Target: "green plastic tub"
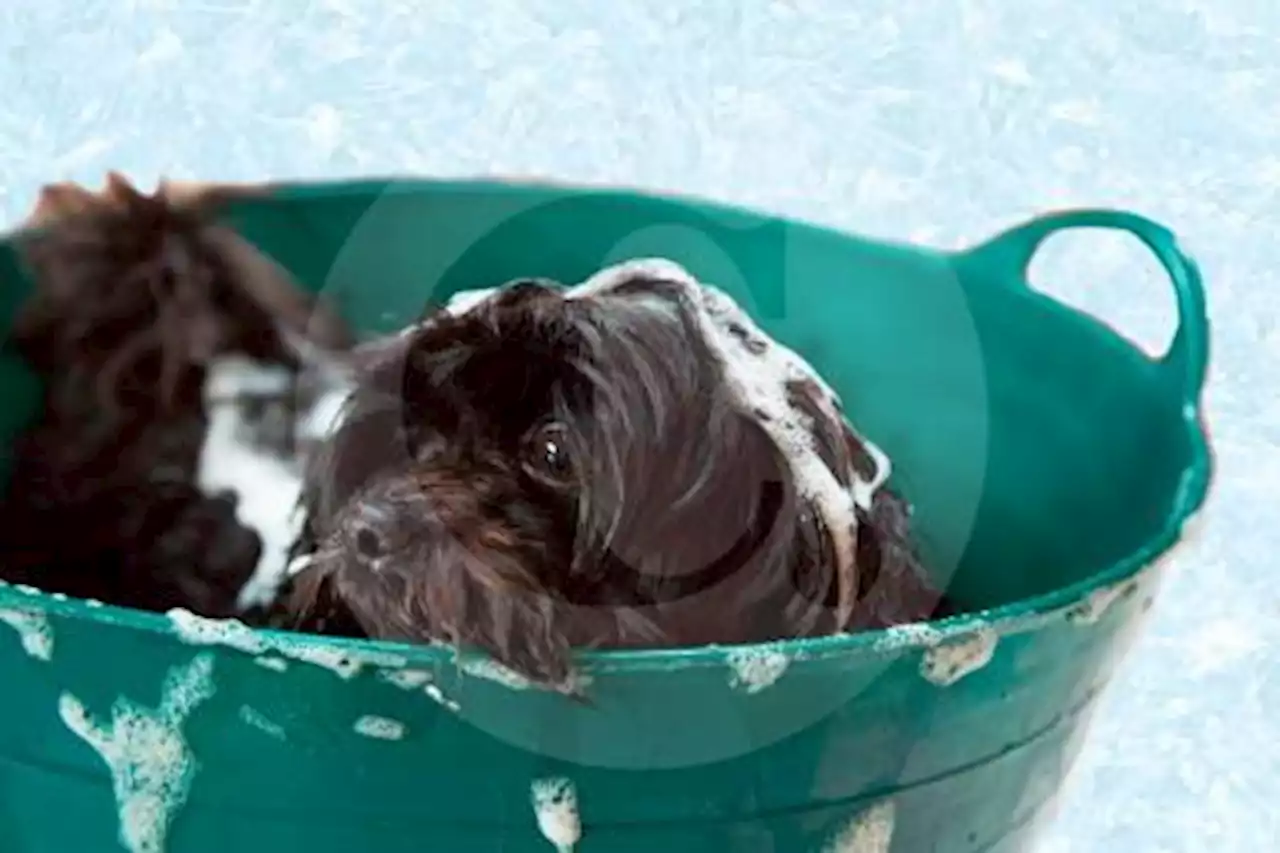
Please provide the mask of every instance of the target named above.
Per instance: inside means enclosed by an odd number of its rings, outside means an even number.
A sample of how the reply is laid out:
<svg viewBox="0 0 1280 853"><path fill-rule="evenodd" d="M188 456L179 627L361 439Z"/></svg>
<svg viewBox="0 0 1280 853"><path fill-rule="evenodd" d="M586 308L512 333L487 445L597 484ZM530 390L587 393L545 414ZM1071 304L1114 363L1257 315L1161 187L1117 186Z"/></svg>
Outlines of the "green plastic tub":
<svg viewBox="0 0 1280 853"><path fill-rule="evenodd" d="M1156 593L1161 563L1207 495L1212 464L1199 413L1209 344L1201 277L1166 229L1142 217L1117 211L1057 211L957 253L882 243L714 204L621 191L528 184L381 180L277 187L269 197L240 203L228 220L366 331L392 330L418 313L428 298L535 274L574 283L606 264L634 256L667 256L734 294L769 332L806 355L842 394L852 420L895 459L895 483L915 505L928 560L973 615L885 632L764 646L586 655L592 705L526 688L497 668L446 649L325 640L147 614L0 587L0 848L7 853L302 851L309 853L960 853L1029 851L1087 731L1091 712ZM1044 237L1063 229L1096 227L1133 232L1159 258L1174 287L1181 323L1167 355L1151 359L1103 324L1027 287L1026 268ZM2 364L4 437L33 413L39 391L19 364ZM4 323L27 287L11 241L0 252Z"/></svg>

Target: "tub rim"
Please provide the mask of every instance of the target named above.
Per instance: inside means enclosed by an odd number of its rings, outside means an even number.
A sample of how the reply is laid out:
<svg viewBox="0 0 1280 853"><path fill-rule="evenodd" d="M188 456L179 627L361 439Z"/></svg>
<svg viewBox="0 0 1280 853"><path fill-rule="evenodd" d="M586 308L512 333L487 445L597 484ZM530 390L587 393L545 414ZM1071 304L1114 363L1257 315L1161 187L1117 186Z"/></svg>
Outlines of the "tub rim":
<svg viewBox="0 0 1280 853"><path fill-rule="evenodd" d="M1201 311L1191 317L1182 312L1180 332L1188 326L1199 347L1191 364L1189 387L1177 389L1184 399L1178 414L1188 442L1190 459L1183 469L1171 505L1159 530L1128 554L1080 580L1048 592L974 612L890 628L819 637L754 643L633 650L581 650L574 659L586 674L723 668L737 655L764 653L784 655L796 664L874 658L932 646L979 631L995 630L1001 635L1024 632L1070 616L1099 591L1133 585L1148 575L1188 537L1188 529L1202 514L1216 469L1201 402L1207 363L1207 321L1203 314L1203 291L1198 272L1192 269L1193 281L1179 283L1198 299ZM605 195L670 203L728 219L779 223L829 239L899 249L956 263L991 246L1004 235L949 251L898 240L867 237L800 217L771 214L745 205L722 202L690 194L597 183L576 183L534 178L431 178L411 176L367 177L326 180L273 181L255 185L265 193L232 202L257 207L355 195L436 192L529 193L554 190L577 196ZM262 639L267 649L252 653L227 642L212 643L255 656L272 654L272 649L325 650L399 669L436 666L472 656L441 644L416 644L336 637L243 626L250 636ZM181 644L187 643L168 614L92 602L0 582L0 610L32 611L159 635ZM19 226L0 236L0 244L11 247L19 238L40 228ZM1108 327L1109 345L1146 356L1119 333ZM1071 210L1029 220L1004 233L1017 232L1053 216L1072 216ZM231 626L244 625L238 619L200 620L206 623ZM1088 214L1143 218L1122 212L1084 211ZM1062 310L1076 309L1040 294Z"/></svg>

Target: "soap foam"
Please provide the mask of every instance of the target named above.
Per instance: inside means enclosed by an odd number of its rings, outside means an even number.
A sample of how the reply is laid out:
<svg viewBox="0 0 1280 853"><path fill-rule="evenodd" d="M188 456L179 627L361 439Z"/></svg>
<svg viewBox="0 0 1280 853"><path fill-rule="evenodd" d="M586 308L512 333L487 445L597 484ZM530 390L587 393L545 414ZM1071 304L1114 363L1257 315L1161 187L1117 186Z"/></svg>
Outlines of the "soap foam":
<svg viewBox="0 0 1280 853"><path fill-rule="evenodd" d="M0 622L8 625L18 633L24 651L33 658L46 662L52 659L54 640L52 628L46 614L36 611L4 609L0 611Z"/></svg>
<svg viewBox="0 0 1280 853"><path fill-rule="evenodd" d="M730 652L727 659L731 670L730 685L749 694L757 693L771 686L779 680L788 668L792 658L781 652L766 648L745 648Z"/></svg>
<svg viewBox="0 0 1280 853"><path fill-rule="evenodd" d="M556 848L557 853L573 853L574 848L581 841L582 831L576 788L570 780L562 778L536 780L531 787L531 799L540 833Z"/></svg>
<svg viewBox="0 0 1280 853"><path fill-rule="evenodd" d="M449 699L434 682L430 673L423 670L406 669L384 671L379 675L383 680L399 689L412 692L420 690L431 699L449 710L456 712L460 711L461 707L457 702Z"/></svg>
<svg viewBox="0 0 1280 853"><path fill-rule="evenodd" d="M941 642L926 651L921 659L920 672L925 679L941 687L947 687L988 665L993 659L998 643L998 634L994 629L984 626L958 638Z"/></svg>
<svg viewBox="0 0 1280 853"><path fill-rule="evenodd" d="M807 415L792 406L787 389L794 382L817 388L830 417L839 417L840 397L800 355L766 335L734 300L718 288L697 282L683 267L665 259L650 258L631 261L609 267L569 291L568 298L596 297L637 278L652 278L682 286L687 302L692 306L704 340L713 348L722 364L726 383L740 410L753 414L787 461L800 494L815 505L832 537L838 572L847 596L845 607L850 606L857 583L854 555L856 543L855 502L867 511L876 492L891 474L887 455L854 431L877 467L871 480L863 480L857 470L849 472L853 488L847 488L823 460L813 440L813 425Z"/></svg>
<svg viewBox="0 0 1280 853"><path fill-rule="evenodd" d="M487 658L473 657L459 657L457 662L460 670L464 673L472 676L497 683L514 690L526 690L532 685L528 678L493 660Z"/></svg>
<svg viewBox="0 0 1280 853"><path fill-rule="evenodd" d="M374 715L366 715L358 719L353 727L356 733L369 738L391 741L397 741L402 739L406 732L406 726L398 721Z"/></svg>
<svg viewBox="0 0 1280 853"><path fill-rule="evenodd" d="M191 663L172 669L163 686L159 708L151 710L122 697L115 702L109 726L94 720L81 701L70 693L64 693L59 700L59 715L70 730L96 750L110 771L118 810L120 841L130 853L165 853L167 833L177 812L184 806L198 765L181 729L194 709L214 694L212 655L197 656Z"/></svg>
<svg viewBox="0 0 1280 853"><path fill-rule="evenodd" d="M850 820L848 824L835 835L824 849L824 853L889 853L896 821L896 810L892 800L874 806Z"/></svg>
<svg viewBox="0 0 1280 853"><path fill-rule="evenodd" d="M283 741L287 739L287 735L283 727L272 721L260 712L248 705L243 705L239 710L239 718L248 725L261 731L275 739Z"/></svg>
<svg viewBox="0 0 1280 853"><path fill-rule="evenodd" d="M166 614L180 640L192 645L229 647L254 656L260 656L269 652L279 656L325 668L345 680L353 679L366 665L393 668L403 667L408 661L403 655L370 651L355 652L330 646L309 638L287 639L258 632L238 620L214 620L199 616L184 609L173 609ZM259 664L278 670L280 664L262 662L276 659L258 657Z"/></svg>
<svg viewBox="0 0 1280 853"><path fill-rule="evenodd" d="M457 316L467 313L501 292L501 287L460 291L452 295L444 307L444 311L450 315ZM407 334L410 330L405 330Z"/></svg>
<svg viewBox="0 0 1280 853"><path fill-rule="evenodd" d="M1106 614L1115 603L1136 593L1139 585L1138 581L1133 579L1095 589L1081 602L1068 611L1066 618L1068 622L1077 625L1094 625Z"/></svg>

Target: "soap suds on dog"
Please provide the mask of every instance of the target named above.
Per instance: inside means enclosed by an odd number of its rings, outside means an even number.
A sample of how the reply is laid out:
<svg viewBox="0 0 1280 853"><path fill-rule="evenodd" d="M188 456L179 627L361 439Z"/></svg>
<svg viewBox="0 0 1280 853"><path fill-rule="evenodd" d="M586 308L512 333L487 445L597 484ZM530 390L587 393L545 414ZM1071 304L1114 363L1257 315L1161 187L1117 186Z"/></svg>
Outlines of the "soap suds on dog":
<svg viewBox="0 0 1280 853"><path fill-rule="evenodd" d="M638 277L654 278L682 286L707 344L715 351L725 370L725 380L743 410L762 412L761 424L784 456L803 495L817 506L832 537L838 566L855 571L856 526L855 505L869 511L876 492L886 483L892 473L888 455L848 425L873 461L876 473L868 480L855 471L852 475L852 488L846 488L824 461L816 448L807 416L790 403L787 386L797 382L816 387L825 397L825 404L838 408L841 398L799 354L765 334L735 301L719 289L699 282L678 263L658 257L625 261L602 270L564 293L567 299L595 297ZM445 308L454 315L469 312L501 292L501 287L456 293Z"/></svg>
<svg viewBox="0 0 1280 853"><path fill-rule="evenodd" d="M638 277L650 277L682 285L707 343L715 350L725 370L725 381L744 411L762 411L761 425L786 459L801 493L819 508L833 541L838 566L854 568L855 527L854 500L866 501L865 510L876 488L888 478L885 453L870 450L870 443L860 438L878 464L875 480L861 484L855 471L854 481L859 487L849 491L823 460L814 444L808 418L790 404L787 389L791 382L810 383L820 389L832 405L840 399L815 370L796 353L764 334L742 308L722 291L696 281L682 266L668 260L655 258L629 261L607 268L569 291L568 299L597 295Z"/></svg>
<svg viewBox="0 0 1280 853"><path fill-rule="evenodd" d="M500 292L502 288L485 288L472 290L460 291L452 295L445 305L445 311L455 317L466 313L478 306ZM410 334L413 330L412 326L402 332L402 334Z"/></svg>
<svg viewBox="0 0 1280 853"><path fill-rule="evenodd" d="M187 799L198 766L181 729L194 710L214 694L213 657L204 653L186 665L173 668L165 681L158 709L149 709L121 696L113 706L109 724L95 720L78 698L67 692L60 697L59 714L68 728L97 752L110 771L118 811L120 840L129 853L164 853L170 824Z"/></svg>

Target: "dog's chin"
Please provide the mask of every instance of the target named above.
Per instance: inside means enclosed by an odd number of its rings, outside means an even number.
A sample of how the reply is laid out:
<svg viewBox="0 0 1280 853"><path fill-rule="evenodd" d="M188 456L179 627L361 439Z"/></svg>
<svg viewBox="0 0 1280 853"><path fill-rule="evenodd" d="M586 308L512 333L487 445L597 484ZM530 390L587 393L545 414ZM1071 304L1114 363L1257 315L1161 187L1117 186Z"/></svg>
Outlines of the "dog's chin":
<svg viewBox="0 0 1280 853"><path fill-rule="evenodd" d="M375 556L359 549L358 521L341 517L295 581L291 608L306 615L300 626L331 631L346 629L372 639L408 643L442 643L486 654L533 683L569 693L574 680L566 603L556 595L554 577L568 562L569 557L551 558L565 549L555 548L552 535L517 530L499 517L467 513L457 506L436 509L429 518L422 513L422 505L437 507L441 501L460 498L455 491L439 495L425 494L420 504L396 506L397 519L387 524L386 548Z"/></svg>

